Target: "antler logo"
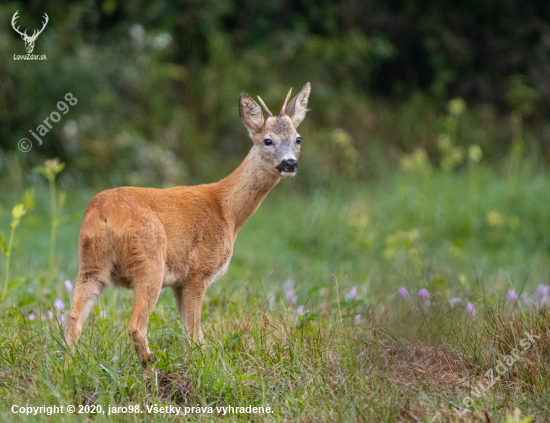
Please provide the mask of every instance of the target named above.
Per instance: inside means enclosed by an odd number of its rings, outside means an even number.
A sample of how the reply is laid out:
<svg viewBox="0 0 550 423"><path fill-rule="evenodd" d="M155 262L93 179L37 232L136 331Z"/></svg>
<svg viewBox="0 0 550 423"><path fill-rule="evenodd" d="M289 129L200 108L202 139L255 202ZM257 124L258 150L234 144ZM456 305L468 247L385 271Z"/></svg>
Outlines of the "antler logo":
<svg viewBox="0 0 550 423"><path fill-rule="evenodd" d="M18 17L18 11L16 11L11 21L13 29L19 34L20 34L23 39L25 43L25 47L29 55L33 51L36 39L45 28L49 20L48 14L44 13L45 20L41 29L37 33L37 30L34 30L32 36L27 36L26 30L22 33L16 25L16 21Z"/></svg>

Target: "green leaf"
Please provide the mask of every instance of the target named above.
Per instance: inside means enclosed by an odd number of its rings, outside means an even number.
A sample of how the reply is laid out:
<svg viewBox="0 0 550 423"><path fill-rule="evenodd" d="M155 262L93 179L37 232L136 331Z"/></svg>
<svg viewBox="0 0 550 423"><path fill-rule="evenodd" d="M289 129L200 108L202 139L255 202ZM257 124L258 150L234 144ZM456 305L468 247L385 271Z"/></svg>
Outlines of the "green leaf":
<svg viewBox="0 0 550 423"><path fill-rule="evenodd" d="M436 277L433 283L433 284L437 291L441 292L447 299L448 295L447 295L449 288L449 286L448 281L440 277Z"/></svg>
<svg viewBox="0 0 550 423"><path fill-rule="evenodd" d="M117 375L114 371L107 367L102 364L100 364L100 369L108 376L112 379L112 381L118 385L119 379Z"/></svg>
<svg viewBox="0 0 550 423"><path fill-rule="evenodd" d="M227 335L223 342L223 345L224 349L231 350L236 348L240 346L241 344L242 338L240 333L235 333Z"/></svg>
<svg viewBox="0 0 550 423"><path fill-rule="evenodd" d="M319 286L315 286L311 288L308 291L307 297L311 297L318 293L321 289L323 287Z"/></svg>
<svg viewBox="0 0 550 423"><path fill-rule="evenodd" d="M36 297L32 294L27 296L18 302L18 307L22 307L30 304L36 301Z"/></svg>
<svg viewBox="0 0 550 423"><path fill-rule="evenodd" d="M361 299L353 299L348 297L347 296L343 302L341 302L341 308L345 309L349 309L362 305L364 301Z"/></svg>
<svg viewBox="0 0 550 423"><path fill-rule="evenodd" d="M56 174L60 173L65 167L65 164L66 163L62 162L53 167L52 171Z"/></svg>
<svg viewBox="0 0 550 423"><path fill-rule="evenodd" d="M0 247L5 254L8 255L8 251L6 245L6 241L4 236L0 236Z"/></svg>
<svg viewBox="0 0 550 423"><path fill-rule="evenodd" d="M10 291L17 286L21 284L25 281L26 277L23 277L16 279L9 282L8 287L8 291Z"/></svg>
<svg viewBox="0 0 550 423"><path fill-rule="evenodd" d="M239 376L238 377L241 381L244 380L252 378L256 375L256 372L250 372Z"/></svg>
<svg viewBox="0 0 550 423"><path fill-rule="evenodd" d="M311 321L314 321L319 319L319 314L311 311L307 311L302 315L298 316L298 320L294 323L294 327L298 329L304 329L309 327Z"/></svg>
<svg viewBox="0 0 550 423"><path fill-rule="evenodd" d="M33 171L41 174L44 176L46 176L46 168L43 166L35 166L33 169Z"/></svg>

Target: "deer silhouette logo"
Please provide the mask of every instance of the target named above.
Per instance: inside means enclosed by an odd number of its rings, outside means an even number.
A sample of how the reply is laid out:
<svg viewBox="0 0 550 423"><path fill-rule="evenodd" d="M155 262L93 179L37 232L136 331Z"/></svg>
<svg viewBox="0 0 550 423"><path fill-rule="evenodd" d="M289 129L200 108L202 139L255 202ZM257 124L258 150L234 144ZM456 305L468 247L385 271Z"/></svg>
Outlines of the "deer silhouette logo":
<svg viewBox="0 0 550 423"><path fill-rule="evenodd" d="M34 48L35 42L37 38L45 28L49 20L48 14L44 13L45 20L42 27L39 31L34 30L32 35L30 36L27 35L26 30L24 32L20 32L19 27L16 27L16 21L18 17L18 11L16 11L11 21L13 29L19 34L20 34L25 43L25 47L28 53L32 53Z"/></svg>

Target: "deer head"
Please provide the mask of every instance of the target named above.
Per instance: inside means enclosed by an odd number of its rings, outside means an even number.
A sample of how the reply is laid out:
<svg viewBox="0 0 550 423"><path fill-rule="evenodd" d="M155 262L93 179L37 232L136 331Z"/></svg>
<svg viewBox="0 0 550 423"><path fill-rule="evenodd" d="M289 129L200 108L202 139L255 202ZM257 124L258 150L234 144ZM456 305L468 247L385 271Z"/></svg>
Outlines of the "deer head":
<svg viewBox="0 0 550 423"><path fill-rule="evenodd" d="M301 138L296 129L305 117L311 87L309 81L296 96L288 103L292 89L289 92L278 117L273 115L258 95L258 99L269 116L265 119L261 108L247 93L242 93L240 97L239 108L240 117L254 143L254 147L257 151L257 156L262 162L262 167L271 173L281 177L294 176L297 171L297 162L300 152Z"/></svg>
<svg viewBox="0 0 550 423"><path fill-rule="evenodd" d="M39 31L34 30L32 36L27 36L26 31L22 33L19 29L20 28L15 26L18 15L18 11L16 11L11 21L13 29L19 34L20 34L25 43L25 47L28 53L32 53L34 48L35 42L39 34L43 31L47 24L49 20L48 14L44 13L45 20L42 27Z"/></svg>

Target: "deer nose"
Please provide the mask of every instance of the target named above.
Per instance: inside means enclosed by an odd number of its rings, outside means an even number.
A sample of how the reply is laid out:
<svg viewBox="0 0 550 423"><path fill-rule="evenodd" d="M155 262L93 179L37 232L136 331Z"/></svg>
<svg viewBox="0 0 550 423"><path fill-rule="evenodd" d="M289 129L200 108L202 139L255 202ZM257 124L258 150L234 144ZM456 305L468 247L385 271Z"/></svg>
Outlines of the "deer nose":
<svg viewBox="0 0 550 423"><path fill-rule="evenodd" d="M294 159L285 159L275 168L281 172L296 172L297 170L297 161Z"/></svg>

